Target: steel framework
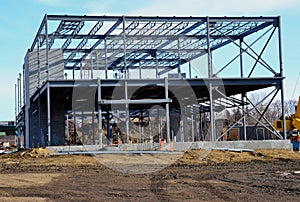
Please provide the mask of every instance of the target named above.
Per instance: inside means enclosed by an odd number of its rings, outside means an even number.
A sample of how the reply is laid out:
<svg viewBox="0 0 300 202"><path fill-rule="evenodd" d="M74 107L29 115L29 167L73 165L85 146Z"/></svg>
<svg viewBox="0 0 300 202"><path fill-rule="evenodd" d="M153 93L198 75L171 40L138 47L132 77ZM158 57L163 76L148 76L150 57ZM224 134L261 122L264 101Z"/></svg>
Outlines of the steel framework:
<svg viewBox="0 0 300 202"><path fill-rule="evenodd" d="M93 85L97 88L97 108L98 119L102 121L102 106L112 104L126 104L126 133L129 134L129 105L154 105L158 103L162 104L166 110L167 141L170 141L169 109L174 110L180 108L174 101L168 90L170 86L180 88L188 83L194 91L198 104L185 106L184 110L197 109L196 113L209 112L211 141L215 141L220 139L227 131L221 134L216 134L215 117L218 106L234 106L240 108L243 114L240 120L246 128L246 116L250 116L245 106L250 104L261 116L256 120L258 124L263 125L281 139L286 138L285 126L283 136L275 131L271 123L263 123L265 111L260 112L256 107L247 97L247 93L256 90L272 87L276 88L268 95L270 104L280 91L282 106L282 114L285 114L284 107L283 76L280 17L167 17L99 16L45 15L27 55L24 67L26 145L30 146L30 129L31 111L33 104L41 105L46 103L47 113L46 118L39 113L39 129L43 124L41 120L46 119L47 126L48 144L51 145L51 131L54 126L51 114L51 101L55 96L55 89L64 89L63 93L65 97L70 95L64 91L69 88L73 88L80 83L84 86ZM128 91L132 86L162 86L165 90L164 94L145 89L141 90L135 99L128 98ZM113 100L111 86L120 85L124 87L125 94L121 101ZM220 52L225 58L227 54L231 59L219 65L214 65L214 55ZM270 64L263 56L272 45L272 61ZM232 67L236 65L234 75L223 73ZM193 62L205 57L205 65ZM142 74L150 74L150 70L154 72L153 76L149 79ZM98 120L99 126L99 138L101 134L102 122ZM196 75L195 71L206 71L204 75ZM153 94L151 98L144 96L145 92ZM54 70L57 66L62 65L62 69ZM33 56L37 58L35 62L31 62ZM236 95L241 95L241 99L236 99ZM139 76L133 76L137 71ZM32 83L32 77L37 78ZM105 99L103 93L109 96ZM56 50L62 52L56 54Z"/></svg>

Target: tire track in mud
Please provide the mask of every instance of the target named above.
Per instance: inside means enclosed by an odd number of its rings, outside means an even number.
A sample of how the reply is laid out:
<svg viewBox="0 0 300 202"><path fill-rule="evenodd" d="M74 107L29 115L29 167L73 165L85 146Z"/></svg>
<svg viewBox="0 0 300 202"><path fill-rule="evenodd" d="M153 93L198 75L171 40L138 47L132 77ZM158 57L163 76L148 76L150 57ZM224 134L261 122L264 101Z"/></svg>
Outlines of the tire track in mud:
<svg viewBox="0 0 300 202"><path fill-rule="evenodd" d="M169 181L173 181L177 184L173 186L197 187L198 190L203 190L206 195L205 199L209 200L208 196L214 196L213 201L225 201L244 200L246 196L250 196L257 200L264 201L264 197L268 201L274 196L281 198L292 198L299 194L300 194L300 174L291 174L295 171L300 170L299 161L277 159L272 161L261 161L229 163L209 163L205 165L191 166L186 165L176 168L177 172L164 177L167 179L162 183L162 178L157 178L155 182L158 183L170 185ZM165 188L161 193L165 193L162 195L167 195L169 191ZM180 173L179 170L189 170L189 173ZM172 175L177 177L176 179L172 179ZM287 176L286 173L290 173Z"/></svg>
<svg viewBox="0 0 300 202"><path fill-rule="evenodd" d="M181 167L176 167L177 171L175 172L163 173L158 174L154 175L150 178L151 183L150 188L151 192L154 193L158 201L176 201L180 198L184 199L184 195L190 199L187 201L231 201L231 198L219 191L218 186L215 186L216 182L209 176L205 179L198 180L194 177L198 170L194 168L191 172L181 173L176 172L181 169ZM189 190L194 196L189 198L190 194L186 191ZM185 190L185 193L180 192L180 190Z"/></svg>
<svg viewBox="0 0 300 202"><path fill-rule="evenodd" d="M233 187L237 187L237 191L241 191L250 193L263 193L272 195L279 196L291 193L296 194L300 194L300 175L295 175L291 170L299 169L298 164L300 163L298 162L282 160L277 161L263 162L257 162L246 165L239 164L239 169L229 169L223 172L219 172L216 179L230 184L232 188Z"/></svg>

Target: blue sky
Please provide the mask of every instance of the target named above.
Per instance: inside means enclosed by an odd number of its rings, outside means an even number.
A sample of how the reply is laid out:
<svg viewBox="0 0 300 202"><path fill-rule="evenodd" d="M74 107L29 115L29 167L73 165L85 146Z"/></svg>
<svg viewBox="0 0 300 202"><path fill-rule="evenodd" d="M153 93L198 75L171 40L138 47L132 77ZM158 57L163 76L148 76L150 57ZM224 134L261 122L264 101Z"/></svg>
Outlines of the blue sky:
<svg viewBox="0 0 300 202"><path fill-rule="evenodd" d="M107 15L116 15L179 16L282 16L282 30L283 54L285 82L285 98L292 98L292 93L295 87L296 81L300 73L300 56L299 52L300 42L298 35L300 32L299 20L300 20L300 0L242 0L229 0L225 1L221 0L150 0L107 0L105 1L99 0L11 0L1 2L0 13L0 67L1 71L0 82L1 103L0 108L0 120L14 120L14 87L18 73L22 71L23 60L27 50L31 45L43 17L46 14ZM294 98L300 95L300 82L298 84Z"/></svg>

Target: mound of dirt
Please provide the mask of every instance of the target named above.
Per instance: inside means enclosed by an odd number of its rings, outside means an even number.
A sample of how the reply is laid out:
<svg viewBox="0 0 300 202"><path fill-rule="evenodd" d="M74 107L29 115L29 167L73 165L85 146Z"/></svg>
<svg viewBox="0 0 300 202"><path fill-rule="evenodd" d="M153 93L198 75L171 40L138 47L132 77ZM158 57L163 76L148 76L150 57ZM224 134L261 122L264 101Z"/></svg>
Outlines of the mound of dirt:
<svg viewBox="0 0 300 202"><path fill-rule="evenodd" d="M240 162L254 161L257 160L261 161L270 160L274 160L291 159L300 160L300 153L289 150L283 149L265 149L250 151L239 151L217 150L204 150L199 149L193 150L186 151L184 155L179 159L178 164L200 164L212 162L215 163Z"/></svg>

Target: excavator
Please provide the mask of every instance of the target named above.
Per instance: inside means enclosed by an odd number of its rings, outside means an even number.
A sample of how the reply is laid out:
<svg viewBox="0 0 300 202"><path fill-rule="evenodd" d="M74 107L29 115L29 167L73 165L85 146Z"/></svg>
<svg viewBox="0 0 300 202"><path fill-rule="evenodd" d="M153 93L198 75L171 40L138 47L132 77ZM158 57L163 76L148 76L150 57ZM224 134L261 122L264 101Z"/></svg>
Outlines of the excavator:
<svg viewBox="0 0 300 202"><path fill-rule="evenodd" d="M293 144L293 150L295 150L299 151L300 133L300 97L299 95L298 103L296 107L296 113L292 115L288 116L285 117L286 121L286 129L288 132L288 133L290 136L291 143ZM283 131L283 120L275 120L273 124L276 130L281 131Z"/></svg>

